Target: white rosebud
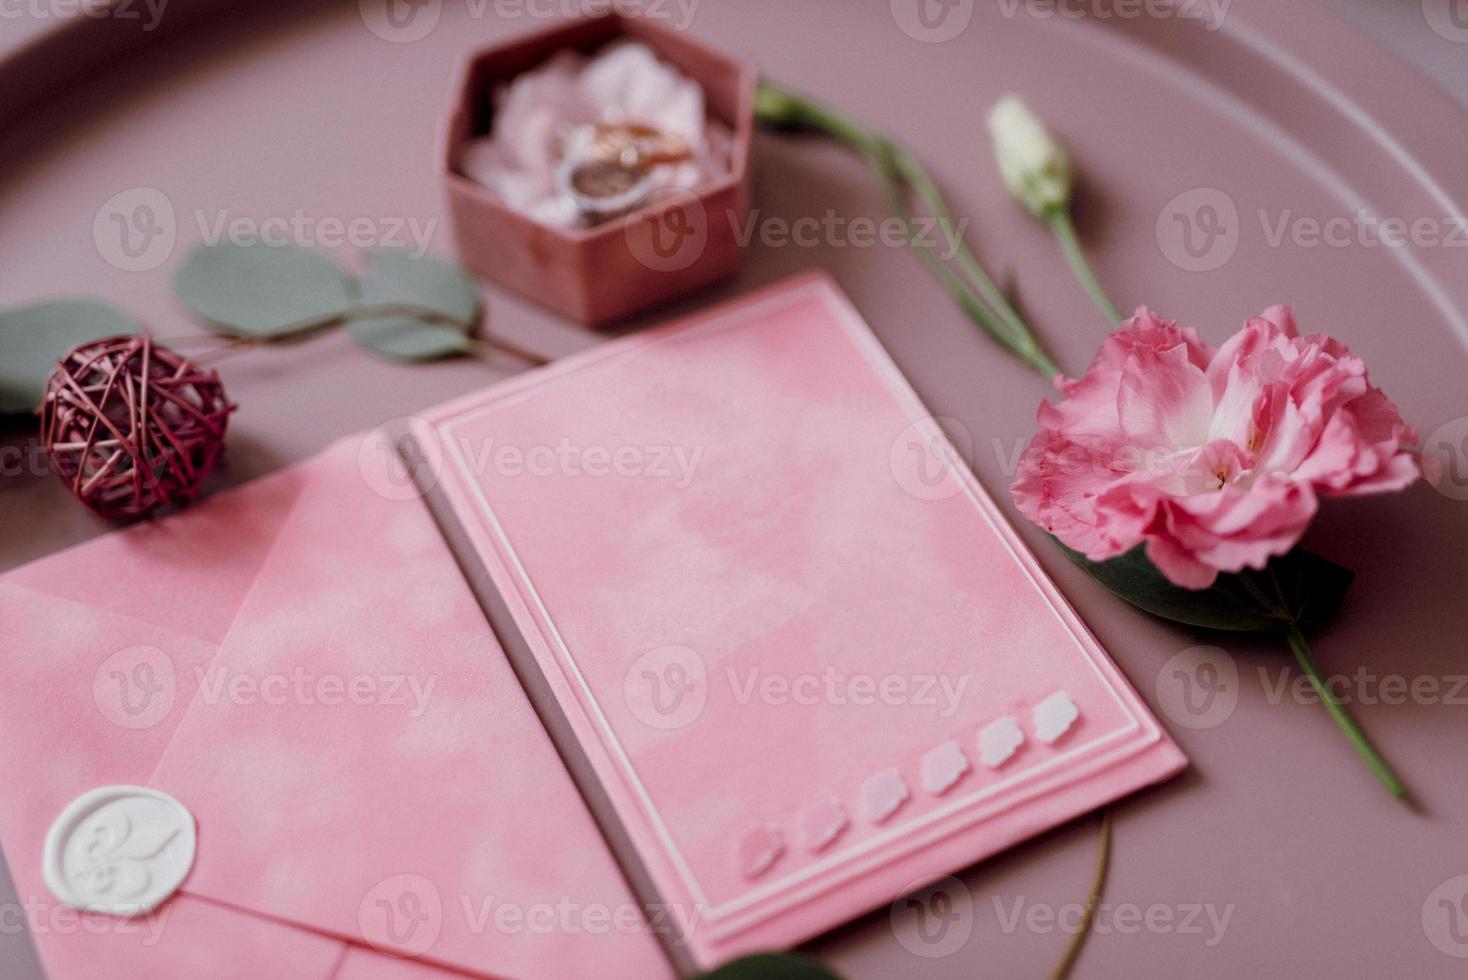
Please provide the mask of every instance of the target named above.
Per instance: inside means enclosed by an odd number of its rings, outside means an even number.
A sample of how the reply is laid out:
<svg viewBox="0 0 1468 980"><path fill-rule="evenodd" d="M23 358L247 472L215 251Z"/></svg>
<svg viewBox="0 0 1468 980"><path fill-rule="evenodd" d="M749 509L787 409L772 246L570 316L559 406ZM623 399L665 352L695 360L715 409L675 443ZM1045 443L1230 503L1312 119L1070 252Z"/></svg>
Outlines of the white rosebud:
<svg viewBox="0 0 1468 980"><path fill-rule="evenodd" d="M1019 96L1009 94L1000 99L989 112L987 124L1002 177L1011 194L1032 213L1042 217L1055 210L1068 207L1073 182L1070 161L1064 149L1055 142L1039 120Z"/></svg>

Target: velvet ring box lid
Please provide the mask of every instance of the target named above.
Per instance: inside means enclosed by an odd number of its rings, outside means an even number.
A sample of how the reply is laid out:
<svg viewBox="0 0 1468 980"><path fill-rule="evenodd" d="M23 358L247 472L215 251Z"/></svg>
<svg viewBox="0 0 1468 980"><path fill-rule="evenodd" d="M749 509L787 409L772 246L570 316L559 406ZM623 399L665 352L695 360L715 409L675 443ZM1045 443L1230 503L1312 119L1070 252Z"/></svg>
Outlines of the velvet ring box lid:
<svg viewBox="0 0 1468 980"><path fill-rule="evenodd" d="M749 209L748 171L756 77L751 67L649 19L613 14L575 19L471 54L456 82L439 162L461 261L474 272L567 317L592 326L608 323L716 282L736 272L740 258L736 229L742 227ZM586 229L551 226L510 208L495 193L467 177L458 166L466 144L489 133L493 123L491 97L496 87L565 50L591 54L621 39L640 42L702 87L709 117L727 126L732 133L728 172L689 190L659 190L633 212Z"/></svg>

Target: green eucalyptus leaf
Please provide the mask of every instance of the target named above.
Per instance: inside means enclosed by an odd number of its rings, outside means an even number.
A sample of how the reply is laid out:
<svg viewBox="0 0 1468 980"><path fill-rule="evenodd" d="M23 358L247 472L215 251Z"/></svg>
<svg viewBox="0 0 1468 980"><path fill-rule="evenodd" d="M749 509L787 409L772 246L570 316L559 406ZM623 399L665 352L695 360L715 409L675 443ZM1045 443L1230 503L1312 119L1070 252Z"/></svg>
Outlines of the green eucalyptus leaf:
<svg viewBox="0 0 1468 980"><path fill-rule="evenodd" d="M47 380L56 363L65 353L78 344L106 337L140 333L139 325L123 310L102 301L79 297L66 297L0 312L0 413L18 413L34 411L41 403Z"/></svg>
<svg viewBox="0 0 1468 980"><path fill-rule="evenodd" d="M422 361L470 352L470 336L481 315L481 296L471 277L455 264L430 256L416 256L404 249L383 249L367 253L367 268L359 282L363 308L399 308L390 314L355 318L347 324L347 331L358 343L380 355L399 360Z"/></svg>
<svg viewBox="0 0 1468 980"><path fill-rule="evenodd" d="M183 305L219 332L252 337L272 337L324 325L342 317L358 304L354 281L325 256L293 246L249 245L224 241L193 246L174 279L175 294Z"/></svg>
<svg viewBox="0 0 1468 980"><path fill-rule="evenodd" d="M405 316L385 316L349 320L345 328L356 342L378 354L391 359L407 361L423 361L468 353L471 349L471 340L462 329Z"/></svg>
<svg viewBox="0 0 1468 980"><path fill-rule="evenodd" d="M700 975L700 980L838 980L837 975L808 959L792 954L765 953L745 956L724 965L710 972Z"/></svg>
<svg viewBox="0 0 1468 980"><path fill-rule="evenodd" d="M1279 630L1293 623L1307 628L1329 622L1341 605L1354 577L1354 572L1300 547L1272 561L1262 573L1243 573L1251 576L1248 585L1240 574L1220 574L1212 587L1195 591L1172 584L1147 558L1142 546L1114 559L1096 563L1061 545L1063 552L1110 591L1148 613L1189 626L1226 631L1254 631ZM1269 607L1259 600L1258 591L1271 602Z"/></svg>
<svg viewBox="0 0 1468 980"><path fill-rule="evenodd" d="M426 255L416 257L405 248L375 250L367 253L367 268L359 280L364 305L409 305L422 308L470 329L480 318L482 296L469 274L452 262Z"/></svg>

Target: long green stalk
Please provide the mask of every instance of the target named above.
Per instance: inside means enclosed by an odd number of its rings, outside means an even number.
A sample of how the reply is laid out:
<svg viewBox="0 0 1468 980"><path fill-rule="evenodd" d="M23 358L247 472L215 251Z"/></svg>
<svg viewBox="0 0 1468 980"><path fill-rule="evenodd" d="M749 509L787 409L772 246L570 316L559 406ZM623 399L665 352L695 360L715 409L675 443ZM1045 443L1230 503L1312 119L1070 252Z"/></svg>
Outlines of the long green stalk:
<svg viewBox="0 0 1468 980"><path fill-rule="evenodd" d="M1267 577L1247 571L1238 578L1245 589L1266 613L1280 621L1287 642L1301 670L1309 679L1314 690L1338 726L1377 778L1392 796L1403 801L1409 798L1409 792L1400 778L1372 744L1341 701L1333 693L1314 660L1300 625L1300 610L1294 607L1286 595L1277 575L1269 568Z"/></svg>
<svg viewBox="0 0 1468 980"><path fill-rule="evenodd" d="M885 188L890 208L908 230L908 243L944 289L974 322L1005 348L1048 379L1059 373L1057 366L957 232L952 212L934 181L914 155L898 142L872 129L841 110L762 80L757 94L756 117L763 124L774 128L808 130L822 133L845 144L866 159ZM909 194L918 199L952 239L958 272L951 269L930 243L922 240L914 231L915 217L908 200Z"/></svg>
<svg viewBox="0 0 1468 980"><path fill-rule="evenodd" d="M1338 726L1381 783L1396 798L1405 800L1408 796L1407 788L1391 767L1375 748L1342 703L1330 689L1315 662L1305 639L1298 626L1290 625L1286 634L1289 645L1301 669L1310 680L1315 691Z"/></svg>
<svg viewBox="0 0 1468 980"><path fill-rule="evenodd" d="M1058 207L1048 213L1047 222L1055 235L1065 258L1073 273L1093 302L1115 327L1122 320L1122 316L1103 288L1082 251L1068 207Z"/></svg>

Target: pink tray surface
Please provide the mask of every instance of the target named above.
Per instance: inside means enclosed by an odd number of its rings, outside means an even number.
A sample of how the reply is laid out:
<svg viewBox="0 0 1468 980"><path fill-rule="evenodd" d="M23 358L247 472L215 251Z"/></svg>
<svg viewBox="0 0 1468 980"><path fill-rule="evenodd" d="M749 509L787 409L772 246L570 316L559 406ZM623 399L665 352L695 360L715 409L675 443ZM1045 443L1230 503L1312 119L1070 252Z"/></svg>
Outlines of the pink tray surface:
<svg viewBox="0 0 1468 980"><path fill-rule="evenodd" d="M657 2L650 8L782 81L836 101L907 139L946 186L979 252L1012 275L1023 306L1069 370L1084 366L1105 327L1064 271L1047 234L1009 201L987 157L981 110L1006 90L1020 90L1068 142L1085 173L1078 218L1101 277L1125 306L1141 302L1196 325L1214 343L1268 303L1292 301L1306 330L1329 330L1366 357L1374 376L1436 447L1468 438L1468 282L1463 201L1468 198L1468 119L1427 82L1309 3L1233 0L1223 17L1061 17L1039 2L953 3L948 19L918 20L916 2ZM1099 930L1086 947L1077 976L1449 976L1462 969L1468 900L1454 934L1434 903L1468 894L1468 782L1461 778L1468 700L1463 560L1468 551L1468 477L1460 467L1438 491L1424 485L1400 497L1329 503L1309 542L1361 573L1342 616L1316 642L1325 671L1343 678L1357 716L1419 795L1411 811L1382 794L1318 705L1298 703L1280 681L1286 663L1275 643L1195 634L1131 611L1073 568L1033 526L1020 531L1194 763L1187 775L1116 807L1116 847ZM416 223L436 252L452 250L434 163L438 126L460 56L484 43L542 26L563 4L433 0L420 8L438 19L421 38L383 37L373 0L270 5L174 0L153 32L136 21L0 22L0 305L83 291L124 304L164 339L196 332L171 298L170 277L187 247L226 220L283 218L325 235L323 220L369 219L379 235ZM834 147L761 135L754 149L756 235L736 280L643 320L648 323L816 266L831 271L1011 517L1005 487L1045 386L979 336L905 253L824 233L813 246L761 243L783 221L884 216L883 201L859 164ZM1062 921L1084 896L1095 854L1096 822L1086 818L962 874L952 927L968 934L937 943L907 907L867 917L817 941L811 951L851 978L1046 975L1067 941ZM241 409L231 425L231 464L219 484L238 483L314 453L335 438L461 395L518 370L504 358L409 368L376 360L335 336L287 349L245 353L219 365ZM25 432L8 432L0 500L0 568L103 532L51 478L28 472ZM551 357L578 351L604 339L493 289L487 291L494 329ZM163 230L137 272L106 215L165 200ZM1437 229L1439 240L1391 248L1356 237L1358 211ZM1222 647L1223 685L1208 712L1187 698L1200 644ZM1337 245L1311 240L1310 219L1348 230ZM1437 691L1395 704L1393 677ZM0 946L0 974L25 957Z"/></svg>

